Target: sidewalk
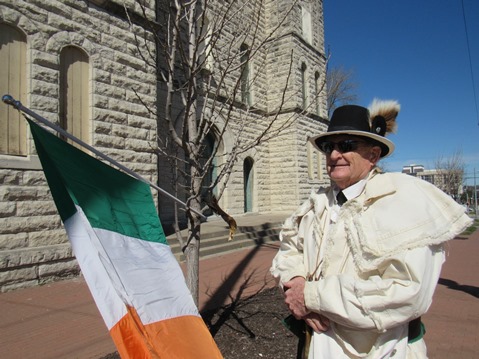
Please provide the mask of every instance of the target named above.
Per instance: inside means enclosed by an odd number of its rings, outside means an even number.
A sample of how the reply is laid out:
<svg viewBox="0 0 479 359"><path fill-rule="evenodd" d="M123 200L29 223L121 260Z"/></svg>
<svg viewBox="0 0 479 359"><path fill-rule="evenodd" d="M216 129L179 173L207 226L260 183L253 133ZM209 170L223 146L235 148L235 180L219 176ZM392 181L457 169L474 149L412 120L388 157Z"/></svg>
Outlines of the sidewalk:
<svg viewBox="0 0 479 359"><path fill-rule="evenodd" d="M479 229L467 239L459 237L448 243L448 254L434 297L432 306L423 318L425 323L427 332L425 336L429 358L434 359L449 359L453 358L470 359L479 358Z"/></svg>
<svg viewBox="0 0 479 359"><path fill-rule="evenodd" d="M54 283L47 285L0 294L1 315L0 320L0 358L8 359L49 358L88 358L97 359L116 351L97 309L83 280L79 278ZM468 239L456 239L449 242L448 249L449 254L430 311L423 317L427 330L426 338L430 359L471 358L479 358L479 275L479 230ZM219 256L200 260L200 309L213 308L227 303L238 296L248 296L262 288L275 286L268 271L271 261L277 250L277 244L263 245ZM244 217L247 221L276 220L278 219L258 216Z"/></svg>

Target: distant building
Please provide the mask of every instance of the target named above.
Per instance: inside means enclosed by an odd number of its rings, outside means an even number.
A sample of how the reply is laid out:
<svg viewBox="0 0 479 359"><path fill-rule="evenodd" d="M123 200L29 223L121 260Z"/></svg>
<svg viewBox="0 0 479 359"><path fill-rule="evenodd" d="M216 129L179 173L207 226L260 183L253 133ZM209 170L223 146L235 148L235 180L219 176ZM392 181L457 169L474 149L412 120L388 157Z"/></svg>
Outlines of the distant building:
<svg viewBox="0 0 479 359"><path fill-rule="evenodd" d="M411 174L409 175L417 176L417 174L424 171L424 167L423 165L411 164L412 165L404 166L403 165L402 173Z"/></svg>
<svg viewBox="0 0 479 359"><path fill-rule="evenodd" d="M452 171L444 169L425 169L423 165L411 164L412 165L403 166L402 172L419 178L424 180L434 185L443 191L447 193L456 199L459 195L463 193L462 175L456 173Z"/></svg>

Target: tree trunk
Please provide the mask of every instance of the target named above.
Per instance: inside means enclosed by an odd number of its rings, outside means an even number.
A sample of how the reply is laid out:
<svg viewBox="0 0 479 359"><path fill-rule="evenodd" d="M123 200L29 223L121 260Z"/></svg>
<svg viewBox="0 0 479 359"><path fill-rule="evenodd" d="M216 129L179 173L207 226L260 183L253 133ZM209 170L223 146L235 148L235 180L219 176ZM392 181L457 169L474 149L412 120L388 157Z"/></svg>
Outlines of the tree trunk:
<svg viewBox="0 0 479 359"><path fill-rule="evenodd" d="M199 303L199 260L200 238L200 221L197 215L193 214L188 235L188 244L185 249L186 267L186 283L191 293L197 307Z"/></svg>
<svg viewBox="0 0 479 359"><path fill-rule="evenodd" d="M187 243L185 250L186 264L186 283L192 295L196 305L198 306L199 300L199 262L200 240L201 220L200 216L189 209L188 213L189 219L189 227ZM195 176L196 171L193 167L192 172L194 181L193 182L193 193L199 193L199 189L201 188L201 181L198 176ZM189 202L189 206L196 211L201 212L200 209L201 204L199 196L193 196L192 200Z"/></svg>

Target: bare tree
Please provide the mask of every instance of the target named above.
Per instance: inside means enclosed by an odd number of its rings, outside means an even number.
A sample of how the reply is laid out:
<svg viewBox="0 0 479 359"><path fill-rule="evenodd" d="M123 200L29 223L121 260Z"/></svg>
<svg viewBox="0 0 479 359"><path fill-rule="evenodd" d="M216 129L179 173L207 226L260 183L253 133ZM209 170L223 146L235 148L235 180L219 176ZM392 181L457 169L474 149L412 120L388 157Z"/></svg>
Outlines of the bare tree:
<svg viewBox="0 0 479 359"><path fill-rule="evenodd" d="M280 88L268 89L274 96L275 102L267 105L257 102L251 94L251 89L260 83L260 78L266 70L269 52L275 44L298 1L290 1L276 6L274 10L280 14L266 33L261 28L266 16L265 5L271 6L272 2L259 0L223 1L194 0L190 1L160 0L157 21L149 25L155 37L156 51L142 51L140 55L156 70L159 86L159 96L157 117L159 133L156 150L159 156L171 166L171 181L176 195L187 200L188 238L183 238L177 221L176 233L186 258L186 280L194 298L198 301L198 284L201 217L198 213L203 213L211 208L221 214L233 232L236 224L233 219L215 205L222 196L236 163L250 149L263 146L268 140L279 135L288 128L298 114L284 117L283 109L296 94L288 85L295 60L292 52L289 57L278 62L278 72L282 73L285 82ZM218 145L229 129L234 133L231 146L221 151ZM176 211L176 218L178 222L181 212ZM250 71L253 63L256 71Z"/></svg>
<svg viewBox="0 0 479 359"><path fill-rule="evenodd" d="M353 72L350 70L346 70L342 67L329 68L328 66L326 78L328 92L327 93L327 103L328 117L330 117L335 109L341 105L353 103L357 100L357 96L355 92L358 84L353 81Z"/></svg>
<svg viewBox="0 0 479 359"><path fill-rule="evenodd" d="M465 163L461 150L457 150L449 157L439 156L435 162L435 167L440 180L435 183L445 192L454 198L459 200L459 195L464 181Z"/></svg>

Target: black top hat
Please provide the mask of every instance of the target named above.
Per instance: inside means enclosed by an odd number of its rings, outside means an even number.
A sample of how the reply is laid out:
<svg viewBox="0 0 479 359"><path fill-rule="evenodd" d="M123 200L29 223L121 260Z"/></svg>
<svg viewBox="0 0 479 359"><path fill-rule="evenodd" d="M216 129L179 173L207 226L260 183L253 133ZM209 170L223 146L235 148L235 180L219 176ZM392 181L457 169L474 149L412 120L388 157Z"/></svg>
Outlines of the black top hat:
<svg viewBox="0 0 479 359"><path fill-rule="evenodd" d="M400 108L396 101L375 101L372 105L371 111L363 107L355 105L347 105L339 107L334 111L329 124L327 132L316 136L310 139L313 145L319 150L318 145L322 142L326 141L327 137L334 135L348 135L364 137L370 142L381 147L381 158L390 155L394 150L395 146L390 140L384 137L387 132L391 132L395 126L395 120ZM373 115L370 114L374 111Z"/></svg>

